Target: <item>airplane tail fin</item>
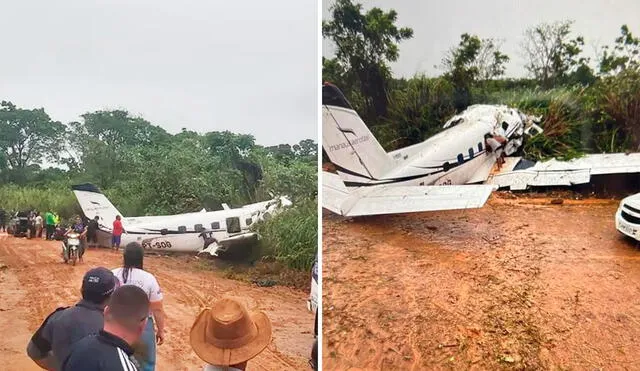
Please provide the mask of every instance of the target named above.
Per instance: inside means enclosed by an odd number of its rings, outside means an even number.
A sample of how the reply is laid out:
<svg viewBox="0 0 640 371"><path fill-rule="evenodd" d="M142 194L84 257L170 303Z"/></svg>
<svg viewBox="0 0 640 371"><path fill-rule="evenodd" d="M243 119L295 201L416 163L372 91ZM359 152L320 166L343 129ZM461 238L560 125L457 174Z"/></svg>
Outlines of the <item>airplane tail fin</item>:
<svg viewBox="0 0 640 371"><path fill-rule="evenodd" d="M392 162L389 156L338 88L326 83L323 87L323 131L322 142L324 150L341 175L346 175L364 182L383 177L390 169Z"/></svg>
<svg viewBox="0 0 640 371"><path fill-rule="evenodd" d="M72 186L72 189L86 218L91 219L98 215L99 219L99 224L106 226L111 226L117 215L123 216L117 209L98 188L97 186L89 183L77 185Z"/></svg>

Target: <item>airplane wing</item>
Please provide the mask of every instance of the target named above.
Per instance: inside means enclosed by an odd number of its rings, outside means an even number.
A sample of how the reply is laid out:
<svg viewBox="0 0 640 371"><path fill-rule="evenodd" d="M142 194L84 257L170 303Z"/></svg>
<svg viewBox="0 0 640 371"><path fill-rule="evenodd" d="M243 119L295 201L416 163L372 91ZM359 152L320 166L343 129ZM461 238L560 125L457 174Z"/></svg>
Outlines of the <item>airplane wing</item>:
<svg viewBox="0 0 640 371"><path fill-rule="evenodd" d="M598 175L633 173L640 173L640 153L615 153L613 154L592 154L568 161L561 161L554 159L548 161L535 163L515 158L508 162L502 171L489 177L486 183L513 190L524 190L530 187L545 186L567 186L590 183L591 176Z"/></svg>
<svg viewBox="0 0 640 371"><path fill-rule="evenodd" d="M446 210L474 208L483 207L495 187L488 185L433 186L382 186L360 187L350 191L346 188L338 176L323 171L323 206L335 213L345 216L359 216Z"/></svg>

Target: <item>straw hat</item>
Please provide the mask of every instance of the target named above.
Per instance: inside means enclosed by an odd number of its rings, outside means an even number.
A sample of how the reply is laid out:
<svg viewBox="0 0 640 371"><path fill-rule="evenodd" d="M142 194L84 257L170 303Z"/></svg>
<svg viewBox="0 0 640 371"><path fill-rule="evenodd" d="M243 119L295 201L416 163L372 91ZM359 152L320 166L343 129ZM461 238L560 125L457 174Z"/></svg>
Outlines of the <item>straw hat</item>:
<svg viewBox="0 0 640 371"><path fill-rule="evenodd" d="M253 358L265 349L271 339L271 323L267 316L262 312L249 313L241 303L231 298L223 298L214 304L212 308L204 309L197 317L190 331L190 343L196 354L204 361L212 365L225 366L240 364Z"/></svg>

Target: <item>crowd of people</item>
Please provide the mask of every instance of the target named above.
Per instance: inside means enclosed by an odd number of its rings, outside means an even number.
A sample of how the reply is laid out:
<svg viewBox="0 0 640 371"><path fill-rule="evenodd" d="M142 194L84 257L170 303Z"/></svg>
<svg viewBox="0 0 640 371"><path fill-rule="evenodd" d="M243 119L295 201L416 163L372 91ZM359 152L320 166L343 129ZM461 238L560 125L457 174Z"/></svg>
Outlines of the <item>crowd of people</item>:
<svg viewBox="0 0 640 371"><path fill-rule="evenodd" d="M134 242L124 246L122 266L111 270L101 267L91 269L84 275L81 291L82 297L74 306L57 308L45 318L41 325L32 336L27 346L27 354L37 365L47 370L96 370L155 371L157 347L165 342L166 317L163 306L163 293L155 276L144 269L144 250L140 244ZM205 371L227 370L232 371L245 370L249 361L265 349L271 340L271 322L263 312L249 313L242 303L232 298L223 298L201 312L194 321L189 335L192 349L203 362ZM26 213L29 227L28 238L54 239L57 230L62 229L64 235L75 231L82 241L79 256L81 262L86 246L98 245L99 216L85 222L81 217L76 217L69 227L62 226L56 213L32 211ZM119 215L113 222L111 246L116 251L120 248L121 236L125 232ZM310 364L314 370L317 366L317 347L315 345ZM4 227L7 213L0 209L0 229Z"/></svg>
<svg viewBox="0 0 640 371"><path fill-rule="evenodd" d="M91 370L154 370L156 363L156 347L164 343L166 320L162 304L163 295L157 280L153 275L143 269L144 249L136 242L127 245L124 250L122 267L111 270L104 267L93 268L84 275L81 288L82 297L75 305L56 309L47 317L32 336L27 346L27 355L43 369L68 371ZM189 334L191 347L203 363L204 371L231 370L245 370L248 362L264 350L271 341L272 331L270 319L262 312L250 313L241 302L233 298L223 298L201 312L195 320Z"/></svg>

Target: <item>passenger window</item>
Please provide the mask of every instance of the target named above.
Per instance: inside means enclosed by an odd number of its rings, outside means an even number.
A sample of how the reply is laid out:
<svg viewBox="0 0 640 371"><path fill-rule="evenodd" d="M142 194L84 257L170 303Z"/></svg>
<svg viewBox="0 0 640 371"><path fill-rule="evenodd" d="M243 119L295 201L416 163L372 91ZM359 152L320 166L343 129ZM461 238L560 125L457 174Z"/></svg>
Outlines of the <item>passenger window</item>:
<svg viewBox="0 0 640 371"><path fill-rule="evenodd" d="M186 226L179 226L178 228L178 232L181 233L186 233Z"/></svg>
<svg viewBox="0 0 640 371"><path fill-rule="evenodd" d="M483 148L482 142L479 142L478 145L478 151L481 152L482 152Z"/></svg>
<svg viewBox="0 0 640 371"><path fill-rule="evenodd" d="M443 168L446 173L449 169L450 171L451 166L449 162L446 162L443 164Z"/></svg>
<svg viewBox="0 0 640 371"><path fill-rule="evenodd" d="M218 222L212 222L211 225L211 229L216 230L220 229L220 223Z"/></svg>
<svg viewBox="0 0 640 371"><path fill-rule="evenodd" d="M251 218L247 218L245 221L247 226L248 226L252 224L252 220Z"/></svg>
<svg viewBox="0 0 640 371"><path fill-rule="evenodd" d="M469 148L469 153L470 159L472 159L474 155L474 151L473 148Z"/></svg>
<svg viewBox="0 0 640 371"><path fill-rule="evenodd" d="M507 131L505 130L507 130L509 126L507 122L503 122L502 125L503 130Z"/></svg>
<svg viewBox="0 0 640 371"><path fill-rule="evenodd" d="M194 231L198 232L202 232L204 229L202 224L197 224L195 225L194 226Z"/></svg>
<svg viewBox="0 0 640 371"><path fill-rule="evenodd" d="M460 153L459 155L458 153L457 159L459 164L462 164L464 162L464 158L462 153Z"/></svg>
<svg viewBox="0 0 640 371"><path fill-rule="evenodd" d="M164 228L160 230L161 234L161 235L165 235L168 234L168 229Z"/></svg>

